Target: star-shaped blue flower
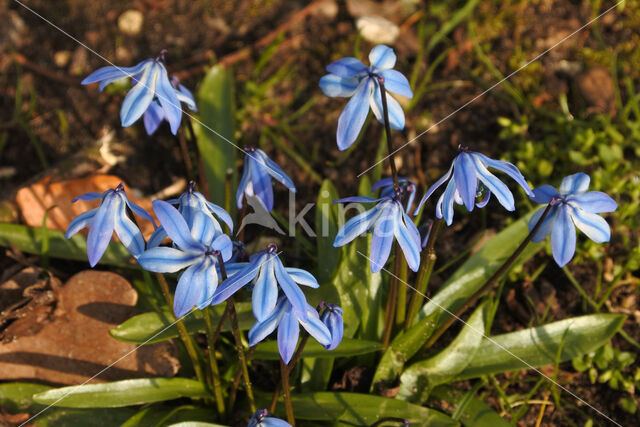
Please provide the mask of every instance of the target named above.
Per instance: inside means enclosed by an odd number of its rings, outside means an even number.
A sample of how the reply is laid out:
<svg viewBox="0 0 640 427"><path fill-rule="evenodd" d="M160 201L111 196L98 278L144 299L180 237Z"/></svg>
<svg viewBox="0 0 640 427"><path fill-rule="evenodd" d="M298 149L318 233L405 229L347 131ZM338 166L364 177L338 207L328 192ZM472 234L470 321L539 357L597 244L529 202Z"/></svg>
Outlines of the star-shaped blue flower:
<svg viewBox="0 0 640 427"><path fill-rule="evenodd" d="M149 108L152 102L157 102L163 111L162 118L169 122L172 133L176 135L182 118L181 99L189 104L191 101L172 86L163 62L164 50L158 58L145 60L133 67L123 67L109 66L100 68L84 79L81 83L85 85L100 82L99 86L100 92L108 85L122 78L131 77L135 83L124 99L120 113L122 127L128 127L138 120Z"/></svg>
<svg viewBox="0 0 640 427"><path fill-rule="evenodd" d="M166 232L173 241L173 247L155 247L147 250L139 256L138 261L143 268L149 271L164 273L172 273L187 268L180 276L174 298L174 315L179 318L185 315L196 305L200 310L209 305L218 284L218 254L222 255L223 262L229 260L232 255L232 243L228 235L218 233L213 221L201 211L195 211L191 230L182 215L170 204L164 201L157 200L152 203L155 213Z"/></svg>
<svg viewBox="0 0 640 427"><path fill-rule="evenodd" d="M338 347L343 337L344 327L343 316L343 312L342 308L336 305L332 304L321 303L320 306L326 307L320 316L320 320L326 325L331 335L331 344L324 346L328 350L332 350Z"/></svg>
<svg viewBox="0 0 640 427"><path fill-rule="evenodd" d="M216 217L223 221L228 226L230 231L233 231L233 222L229 214L222 208L206 200L203 194L195 190L195 182L191 181L187 190L177 199L168 200L167 203L178 205L178 210L186 222L189 228L192 227L196 213L201 212L211 220L215 235L223 233L222 229ZM168 235L163 226L158 227L150 238L148 244L148 248L152 248L160 245Z"/></svg>
<svg viewBox="0 0 640 427"><path fill-rule="evenodd" d="M162 121L166 120L168 121L165 111L157 98L155 98L149 105L143 116L143 121L147 135L152 135L158 128ZM197 112L197 109L193 95L185 86L180 83L178 78L173 75L170 79L171 84L175 88L178 99L189 107L192 111Z"/></svg>
<svg viewBox="0 0 640 427"><path fill-rule="evenodd" d="M237 191L237 208L242 208L243 195L249 197L256 196L264 208L270 213L273 208L273 190L271 180L272 177L284 185L291 191L295 193L296 189L292 181L275 162L270 159L263 150L252 147L245 147L244 170Z"/></svg>
<svg viewBox="0 0 640 427"><path fill-rule="evenodd" d="M254 315L259 322L265 319L274 311L278 297L278 284L300 318L305 318L307 302L304 294L297 284L317 288L319 285L316 279L308 272L298 268L284 267L277 253L277 247L271 243L267 249L251 256L248 264L241 270L221 283L210 304L215 305L224 301L244 286L253 281L254 285L252 293L252 307Z"/></svg>
<svg viewBox="0 0 640 427"><path fill-rule="evenodd" d="M75 197L72 202L79 200L87 201L101 199L99 207L80 214L70 223L65 235L67 239L74 235L82 229L89 226L90 228L87 240L87 252L90 265L94 267L102 257L114 232L133 257L137 257L145 250L145 242L141 232L138 227L129 217L127 213L127 207L137 215L155 224L153 218L141 207L129 201L122 182L114 189L107 190L103 194L92 192Z"/></svg>
<svg viewBox="0 0 640 427"><path fill-rule="evenodd" d="M332 63L326 67L329 74L322 77L319 83L321 89L325 95L332 97L351 97L339 118L337 133L337 144L340 150L344 150L351 146L358 136L365 121L370 107L380 123L384 123L382 100L379 80L383 80L386 91L390 128L398 130L403 130L405 123L404 113L400 105L389 93L400 95L411 99L413 94L408 81L400 72L393 70L396 60L396 56L392 49L384 45L376 45L369 54L370 67L366 66L356 58L351 57L343 58Z"/></svg>
<svg viewBox="0 0 640 427"><path fill-rule="evenodd" d="M291 425L284 421L277 418L268 416L268 412L266 409L262 409L256 411L251 418L247 427L291 427Z"/></svg>
<svg viewBox="0 0 640 427"><path fill-rule="evenodd" d="M330 346L332 343L331 333L327 327L321 320L316 310L311 306L305 302L305 316L300 316L298 311L292 305L288 297L282 296L278 300L275 308L268 317L262 320L258 320L250 329L248 334L250 346L254 346L261 341L278 328L277 341L280 354L284 363L289 363L298 343L299 333L299 325L302 325L307 331L311 335L323 346Z"/></svg>
<svg viewBox="0 0 640 427"><path fill-rule="evenodd" d="M547 235L551 233L552 254L557 264L561 267L567 264L572 258L575 252L576 242L575 226L597 243L609 242L610 236L610 228L607 222L597 214L612 212L617 209L617 203L608 195L599 191L587 191L590 183L590 177L583 173L577 173L563 178L559 191L549 185L544 185L533 190L534 195L531 199L540 204L552 204L551 208L532 240L536 242L542 241ZM546 208L541 208L530 218L529 229L533 229L541 217Z"/></svg>
<svg viewBox="0 0 640 427"><path fill-rule="evenodd" d="M492 192L504 208L510 211L515 210L513 195L507 186L486 168L491 167L507 174L519 184L529 196L534 195L519 169L509 162L491 159L480 153L472 152L461 146L461 152L454 160L448 172L434 183L427 191L421 200L413 215L418 213L426 201L433 193L437 189L453 176L447 185L445 190L438 200L436 207L436 217L446 219L447 225L451 225L454 214L453 206L454 202L460 205L464 205L468 211L472 211L475 206L482 208L488 203ZM478 195L483 197L481 201L475 202Z"/></svg>
<svg viewBox="0 0 640 427"><path fill-rule="evenodd" d="M402 192L401 195L404 200L406 197L406 207L405 211L408 213L412 205L415 198L417 187L412 181L405 177L398 177L398 181L399 187ZM380 193L380 197L392 197L395 193L392 177L388 177L380 180L373 185L372 191L376 191L377 189L381 189Z"/></svg>
<svg viewBox="0 0 640 427"><path fill-rule="evenodd" d="M379 272L384 266L389 256L394 237L395 236L403 252L408 265L414 272L419 268L421 245L419 232L403 208L397 197L385 197L378 199L366 197L349 197L335 201L333 203L356 202L378 202L374 207L352 218L339 230L334 242L334 247L340 247L350 242L358 236L373 229L373 235L370 254L370 261L372 272Z"/></svg>

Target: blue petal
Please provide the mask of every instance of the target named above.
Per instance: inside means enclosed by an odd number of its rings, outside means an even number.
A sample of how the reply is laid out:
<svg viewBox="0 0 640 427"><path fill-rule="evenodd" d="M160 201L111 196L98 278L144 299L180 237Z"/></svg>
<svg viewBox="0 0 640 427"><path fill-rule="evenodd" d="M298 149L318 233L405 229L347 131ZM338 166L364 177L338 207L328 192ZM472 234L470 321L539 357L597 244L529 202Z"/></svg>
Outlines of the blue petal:
<svg viewBox="0 0 640 427"><path fill-rule="evenodd" d="M371 244L371 261L370 261L372 272L375 273L381 270L386 263L390 253L397 219L394 215L394 207L388 207L382 210L380 216L376 221Z"/></svg>
<svg viewBox="0 0 640 427"><path fill-rule="evenodd" d="M269 175L270 175L279 182L286 186L291 192L296 192L296 189L294 183L280 167L268 157L264 151L260 149L256 149L255 152L257 155L256 161L260 163L266 170Z"/></svg>
<svg viewBox="0 0 640 427"><path fill-rule="evenodd" d="M212 249L220 251L222 256L223 261L228 261L232 257L233 247L233 243L227 234L222 234L215 238L215 239L211 244Z"/></svg>
<svg viewBox="0 0 640 427"><path fill-rule="evenodd" d="M298 344L299 330L298 317L293 313L291 305L285 309L284 314L278 326L277 339L278 348L282 359L287 365L292 357Z"/></svg>
<svg viewBox="0 0 640 427"><path fill-rule="evenodd" d="M265 168L258 161L254 154L246 154L250 157L251 171L252 177L251 181L253 192L260 201L264 208L270 213L273 209L273 190L270 177Z"/></svg>
<svg viewBox="0 0 640 427"><path fill-rule="evenodd" d="M344 198L333 201L333 203L351 203L349 202L364 203L376 202L382 199L378 198L374 198L363 196L352 196Z"/></svg>
<svg viewBox="0 0 640 427"><path fill-rule="evenodd" d="M475 156L472 156L476 167L477 178L493 193L503 207L512 212L515 208L513 196L507 186L490 172L488 170L484 165L479 157Z"/></svg>
<svg viewBox="0 0 640 427"><path fill-rule="evenodd" d="M147 248L152 248L160 246L162 243L168 236L166 232L162 226L159 226L154 232L149 239L147 243Z"/></svg>
<svg viewBox="0 0 640 427"><path fill-rule="evenodd" d="M159 200L154 200L153 205L154 211L160 222L169 236L177 246L184 250L190 251L201 252L204 250L203 246L195 240L192 237L188 226L184 219L176 209L169 203Z"/></svg>
<svg viewBox="0 0 640 427"><path fill-rule="evenodd" d="M348 221L345 224L338 232L334 241L333 246L338 247L342 246L350 242L358 236L369 230L378 217L380 210L380 205L376 205L375 207L360 214L352 218Z"/></svg>
<svg viewBox="0 0 640 427"><path fill-rule="evenodd" d="M372 192L373 192L380 188L392 186L393 184L393 178L391 177L386 177L388 178L383 178L376 182L372 187Z"/></svg>
<svg viewBox="0 0 640 427"><path fill-rule="evenodd" d="M322 77L319 82L319 85L324 94L330 97L349 97L353 95L359 84L359 78L355 77L349 78L343 78L334 74L329 74Z"/></svg>
<svg viewBox="0 0 640 427"><path fill-rule="evenodd" d="M261 426L259 427L290 427L292 426L288 423L282 420L272 417L264 417L259 425Z"/></svg>
<svg viewBox="0 0 640 427"><path fill-rule="evenodd" d="M473 160L469 154L463 152L458 155L454 161L454 177L456 188L462 199L467 210L470 212L474 209L477 189L477 184L478 180Z"/></svg>
<svg viewBox="0 0 640 427"><path fill-rule="evenodd" d="M415 225L400 208L400 214L403 215L403 220L397 220L395 232L395 236L403 252L409 268L414 272L418 270L420 262L420 253L421 249L419 233Z"/></svg>
<svg viewBox="0 0 640 427"><path fill-rule="evenodd" d="M84 212L73 219L69 225L67 230L64 237L68 239L85 227L90 226L96 213L99 208L96 208L91 210Z"/></svg>
<svg viewBox="0 0 640 427"><path fill-rule="evenodd" d="M439 218L444 218L448 226L451 226L454 214L453 206L455 198L456 187L455 186L455 181L452 179L447 185L445 192L441 196L438 201L436 207L436 216Z"/></svg>
<svg viewBox="0 0 640 427"><path fill-rule="evenodd" d="M563 179L561 184L559 188L559 192L564 196L571 195L576 195L587 191L590 183L590 177L581 172L568 176Z"/></svg>
<svg viewBox="0 0 640 427"><path fill-rule="evenodd" d="M185 252L175 248L167 247L154 247L143 252L137 259L142 268L148 271L166 273L173 273L183 269L193 264L204 255L200 253Z"/></svg>
<svg viewBox="0 0 640 427"><path fill-rule="evenodd" d="M418 206L414 212L414 215L417 215L426 201L433 193L437 189L446 181L450 178L453 170L453 162L447 173L440 178L430 187L422 198Z"/></svg>
<svg viewBox="0 0 640 427"><path fill-rule="evenodd" d="M182 84L178 84L178 91L176 95L180 102L185 103L192 111L197 112L198 110L193 96L191 92Z"/></svg>
<svg viewBox="0 0 640 427"><path fill-rule="evenodd" d="M137 258L145 249L145 242L141 232L137 225L132 221L131 221L127 215L125 204L122 202L120 211L115 216L115 232L122 243L133 256Z"/></svg>
<svg viewBox="0 0 640 427"><path fill-rule="evenodd" d="M102 256L108 245L114 230L114 218L120 207L121 200L114 193L110 193L104 198L93 219L88 236L87 243L87 252L90 265L95 266Z"/></svg>
<svg viewBox="0 0 640 427"><path fill-rule="evenodd" d="M285 311L285 307L290 307L285 297L281 297L272 313L262 322L257 321L250 329L248 333L249 345L254 346L265 338L274 331L280 322Z"/></svg>
<svg viewBox="0 0 640 427"><path fill-rule="evenodd" d="M570 217L568 207L559 207L557 216L552 229L551 238L552 252L554 259L561 268L568 263L572 258L574 254L576 245L576 234L575 227Z"/></svg>
<svg viewBox="0 0 640 427"><path fill-rule="evenodd" d="M370 51L369 58L370 63L372 68L374 72L377 72L393 68L395 64L396 60L396 56L392 48L385 45L377 45Z"/></svg>
<svg viewBox="0 0 640 427"><path fill-rule="evenodd" d="M94 200L102 198L103 194L95 192L90 192L83 194L76 197L72 199L72 203L74 203L79 200L88 201Z"/></svg>
<svg viewBox="0 0 640 427"><path fill-rule="evenodd" d="M557 197L561 197L560 193L553 187L549 185L545 185L538 187L533 190L533 196L530 198L537 203L544 204L548 204L553 198Z"/></svg>
<svg viewBox="0 0 640 427"><path fill-rule="evenodd" d="M343 78L350 78L367 73L368 69L363 63L356 58L351 57L347 57L338 60L330 64L325 69L330 73L331 73Z"/></svg>
<svg viewBox="0 0 640 427"><path fill-rule="evenodd" d="M617 208L617 204L611 197L604 193L599 191L592 191L573 196L567 197L567 201L571 206L576 206L587 212L594 213L606 213L615 211Z"/></svg>
<svg viewBox="0 0 640 427"><path fill-rule="evenodd" d="M302 320L306 319L306 308L307 302L304 294L298 286L289 276L285 270L279 258L274 254L270 255L274 263L274 267L275 273L278 283L292 306L296 314L296 316Z"/></svg>
<svg viewBox="0 0 640 427"><path fill-rule="evenodd" d="M164 119L164 112L161 106L156 102L152 101L149 105L143 116L143 120L146 132L149 136L155 133L161 123Z"/></svg>
<svg viewBox="0 0 640 427"><path fill-rule="evenodd" d="M228 226L230 231L233 232L234 225L231 216L224 209L213 203L207 201L207 206L211 212L219 218Z"/></svg>
<svg viewBox="0 0 640 427"><path fill-rule="evenodd" d="M204 272L204 283L205 283L202 297L202 301L198 304L198 308L202 310L210 304L212 300L218 285L219 277L217 266L217 263L212 261Z"/></svg>
<svg viewBox="0 0 640 427"><path fill-rule="evenodd" d="M525 191L530 197L533 195L532 191L522 174L516 166L510 163L505 161L495 160L488 157L480 153L470 153L471 155L480 157L488 167L492 167L505 173L517 182Z"/></svg>
<svg viewBox="0 0 640 427"><path fill-rule="evenodd" d="M405 122L405 118L403 110L399 103L387 92L385 92L387 100L387 104L388 110L390 127L395 130L400 130L404 129ZM380 87L377 83L373 92L370 98L370 105L373 112L379 122L384 124L384 114L381 95Z"/></svg>
<svg viewBox="0 0 640 427"><path fill-rule="evenodd" d="M336 312L332 312L328 310L322 315L321 319L326 326L329 330L331 334L331 342L328 346L324 346L329 350L334 350L340 343L343 337L344 328L343 319L342 315Z"/></svg>
<svg viewBox="0 0 640 427"><path fill-rule="evenodd" d="M395 70L388 70L382 71L381 75L384 77L384 83L386 90L392 93L400 95L409 98L413 98L413 93L411 89L408 81L406 77L401 73Z"/></svg>
<svg viewBox="0 0 640 427"><path fill-rule="evenodd" d="M337 145L340 150L344 150L351 146L358 136L366 119L369 109L369 98L373 88L373 83L370 77L362 80L358 88L342 112L339 118L337 130Z"/></svg>
<svg viewBox="0 0 640 427"><path fill-rule="evenodd" d="M80 83L84 85L90 84L104 80L109 80L114 81L126 77L132 77L139 73L153 60L149 59L141 62L135 66L131 67L123 67L109 66L103 67L93 72Z"/></svg>
<svg viewBox="0 0 640 427"><path fill-rule="evenodd" d="M266 260L264 256L255 258L241 270L229 277L220 284L211 302L211 305L216 305L226 300L245 285L253 280L258 275Z"/></svg>
<svg viewBox="0 0 640 427"><path fill-rule="evenodd" d="M250 173L249 160L251 159L247 156L245 156L244 161L243 175L242 176L238 186L237 193L236 191L237 208L240 209L242 208L242 202L244 193L245 194L246 190L251 178Z"/></svg>
<svg viewBox="0 0 640 427"><path fill-rule="evenodd" d="M123 189L123 191L118 192L119 197L125 202L132 212L141 217L145 219L153 224L154 228L156 228L156 224L154 219L148 212L138 205L130 201Z"/></svg>
<svg viewBox="0 0 640 427"><path fill-rule="evenodd" d="M261 269L254 286L252 293L252 307L255 318L259 321L265 320L275 308L278 297L278 288L274 270L275 266L273 257L269 257L265 264Z"/></svg>
<svg viewBox="0 0 640 427"><path fill-rule="evenodd" d="M120 113L121 122L123 127L127 127L131 125L140 118L147 109L149 105L152 101L155 95L156 86L158 71L156 64L152 64L151 66L145 69L137 84L128 92L123 102Z"/></svg>
<svg viewBox="0 0 640 427"><path fill-rule="evenodd" d="M173 309L176 317L181 318L195 307L200 305L203 301L203 296L205 292L206 280L205 272L211 264L208 258L204 258L202 262L196 263L183 272L178 281L175 293Z"/></svg>
<svg viewBox="0 0 640 427"><path fill-rule="evenodd" d="M318 288L319 284L313 275L305 270L298 268L290 267L286 267L285 269L287 273L293 280L295 282L301 285L307 286L313 288Z"/></svg>
<svg viewBox="0 0 640 427"><path fill-rule="evenodd" d="M534 242L540 242L545 239L547 235L551 232L557 216L559 211L559 207L554 205L551 209L538 230L531 240ZM531 232L535 226L538 222L547 207L543 207L534 213L530 219L528 226Z"/></svg>
<svg viewBox="0 0 640 427"><path fill-rule="evenodd" d="M166 120L169 122L172 134L176 135L182 119L182 110L175 90L169 80L166 69L161 63L157 63L158 74L155 93L164 111Z"/></svg>
<svg viewBox="0 0 640 427"><path fill-rule="evenodd" d="M331 333L327 327L320 319L318 314L315 309L307 304L307 320L300 320L300 324L306 329L308 333L318 341L321 345L325 346L329 346L332 342L332 337Z"/></svg>
<svg viewBox="0 0 640 427"><path fill-rule="evenodd" d="M584 233L592 240L597 243L602 243L610 241L610 228L608 224L603 218L596 214L585 211L579 208L574 208L570 206L567 206L570 211L570 215L576 227Z"/></svg>
<svg viewBox="0 0 640 427"><path fill-rule="evenodd" d="M213 220L203 213L204 212L199 211L194 213L193 219L193 223L191 227L191 236L197 241L204 245L209 246L214 238L216 234L216 229L213 223Z"/></svg>

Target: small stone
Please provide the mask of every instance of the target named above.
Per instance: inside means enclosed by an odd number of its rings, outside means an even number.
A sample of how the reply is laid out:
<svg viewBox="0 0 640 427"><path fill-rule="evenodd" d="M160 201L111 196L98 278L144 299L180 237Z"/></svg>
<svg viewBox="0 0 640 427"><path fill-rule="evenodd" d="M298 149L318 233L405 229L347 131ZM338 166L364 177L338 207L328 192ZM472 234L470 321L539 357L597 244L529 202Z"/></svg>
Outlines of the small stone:
<svg viewBox="0 0 640 427"><path fill-rule="evenodd" d="M64 50L66 51L61 51L55 52L54 57L54 62L58 67L62 68L66 66L68 64L71 57L71 53L72 52Z"/></svg>
<svg viewBox="0 0 640 427"><path fill-rule="evenodd" d="M362 37L369 42L377 44L393 44L398 38L400 31L398 26L392 22L379 16L363 16L357 19L356 26Z"/></svg>
<svg viewBox="0 0 640 427"><path fill-rule="evenodd" d="M118 28L123 34L133 36L137 35L141 32L144 20L143 14L140 11L131 9L133 10L128 10L119 16L118 21Z"/></svg>

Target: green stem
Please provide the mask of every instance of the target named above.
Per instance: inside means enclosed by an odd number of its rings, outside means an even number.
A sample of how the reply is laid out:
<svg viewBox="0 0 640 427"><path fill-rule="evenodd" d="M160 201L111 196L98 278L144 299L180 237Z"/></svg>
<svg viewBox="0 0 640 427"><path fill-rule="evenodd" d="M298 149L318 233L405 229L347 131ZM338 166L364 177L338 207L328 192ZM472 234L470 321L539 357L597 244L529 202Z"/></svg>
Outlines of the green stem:
<svg viewBox="0 0 640 427"><path fill-rule="evenodd" d="M426 248L422 253L421 262L418 273L416 283L416 289L412 296L406 318L405 327L405 331L411 327L420 308L430 280L437 257L435 250L435 244L443 220L439 218L433 222Z"/></svg>
<svg viewBox="0 0 640 427"><path fill-rule="evenodd" d="M240 382L242 378L242 370L237 370L231 388L229 392L229 402L228 406L231 411L235 404L236 397ZM256 346L250 347L246 354L246 359L249 360L253 354L255 350Z"/></svg>
<svg viewBox="0 0 640 427"><path fill-rule="evenodd" d="M217 362L215 354L215 340L216 336L211 319L211 306L207 306L203 312L206 328L208 340L208 357L211 370L212 382L212 386L218 412L221 418L224 418L226 413L222 391L222 386L219 368Z"/></svg>
<svg viewBox="0 0 640 427"><path fill-rule="evenodd" d="M301 356L304 348L309 338L309 334L303 331L303 336L299 345L297 349L286 368L288 370L287 375L288 379L289 374ZM271 403L269 407L269 412L274 413L275 409L280 392L282 388L283 381L279 382L274 391L274 394Z"/></svg>
<svg viewBox="0 0 640 427"><path fill-rule="evenodd" d="M401 262L400 266L399 275L399 281L404 286L399 286L397 300L396 316L395 323L395 327L400 328L405 321L406 317L407 303L408 286L404 285L407 283L408 277L408 264L405 262ZM397 254L399 256L399 250Z"/></svg>
<svg viewBox="0 0 640 427"><path fill-rule="evenodd" d="M463 304L430 338L423 348L429 348L449 327L453 323L455 319L459 318L465 311L476 303L478 299L494 286L497 281L509 270L518 257L519 257L538 230L551 209L553 205L553 200L546 208L536 224L527 236L514 252L492 276L486 281L484 285L467 300Z"/></svg>
<svg viewBox="0 0 640 427"><path fill-rule="evenodd" d="M386 349L389 345L394 324L395 318L395 313L397 306L397 298L399 282L398 278L399 274L400 266L402 262L402 255L400 247L396 244L394 260L394 269L392 277L390 279L390 284L387 307L385 315L385 327L383 341L383 348Z"/></svg>
<svg viewBox="0 0 640 427"><path fill-rule="evenodd" d="M398 175L395 163L395 154L392 143L388 109L386 94L386 91L384 83L384 77L378 75L377 79L380 86L380 90L382 102L384 119L384 125L389 155L389 161L391 169L394 188L396 190L396 194L398 194L399 187L398 180Z"/></svg>
<svg viewBox="0 0 640 427"><path fill-rule="evenodd" d="M185 346L187 352L192 362L195 373L199 381L206 385L203 373L195 343L190 335L181 319L176 319L175 323L178 329L179 334ZM156 277L160 285L163 294L170 309L173 307L173 298L171 294L167 283L164 277L161 273L157 273Z"/></svg>
<svg viewBox="0 0 640 427"><path fill-rule="evenodd" d="M281 378L282 386L284 397L284 401L287 417L287 421L291 426L295 426L295 421L291 399L290 391L289 378L290 371L288 365L281 359L280 363L281 367Z"/></svg>

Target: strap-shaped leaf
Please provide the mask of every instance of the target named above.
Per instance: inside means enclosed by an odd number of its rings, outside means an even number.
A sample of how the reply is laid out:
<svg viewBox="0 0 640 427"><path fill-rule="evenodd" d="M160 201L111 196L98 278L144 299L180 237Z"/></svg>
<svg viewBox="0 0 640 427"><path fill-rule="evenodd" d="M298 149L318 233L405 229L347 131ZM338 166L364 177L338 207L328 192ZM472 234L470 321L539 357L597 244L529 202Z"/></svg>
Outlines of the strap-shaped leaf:
<svg viewBox="0 0 640 427"><path fill-rule="evenodd" d="M340 344L336 349L329 351L316 341L311 338L306 344L302 353L302 357L321 358L349 357L376 352L382 349L382 344L378 342L355 339L344 338ZM275 360L279 360L280 356L276 341L267 341L257 345L253 358L258 359Z"/></svg>

